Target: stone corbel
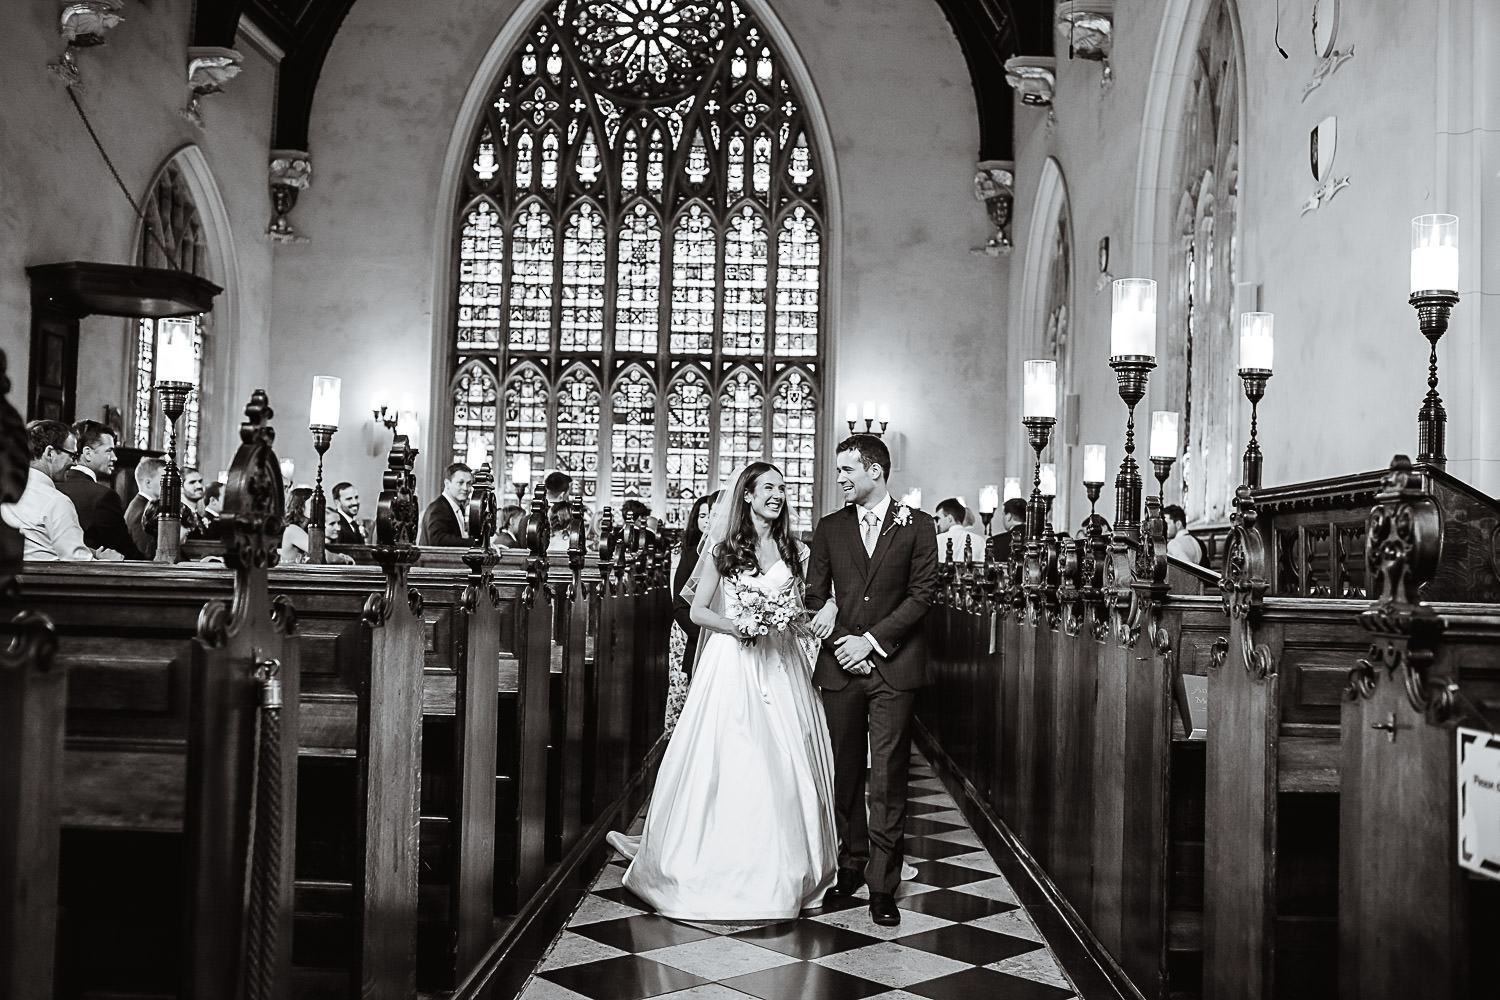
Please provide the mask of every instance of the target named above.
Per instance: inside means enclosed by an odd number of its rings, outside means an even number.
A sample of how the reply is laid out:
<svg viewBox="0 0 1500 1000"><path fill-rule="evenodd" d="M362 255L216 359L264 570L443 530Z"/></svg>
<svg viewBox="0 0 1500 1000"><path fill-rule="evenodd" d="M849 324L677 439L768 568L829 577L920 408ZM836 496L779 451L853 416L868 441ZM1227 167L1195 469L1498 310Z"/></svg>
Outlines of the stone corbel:
<svg viewBox="0 0 1500 1000"><path fill-rule="evenodd" d="M1068 45L1069 57L1101 62L1102 68L1101 86L1108 86L1112 79L1111 62L1114 4L1113 0L1058 0L1055 11L1055 26L1059 37Z"/></svg>
<svg viewBox="0 0 1500 1000"><path fill-rule="evenodd" d="M48 68L70 87L80 86L81 76L75 54L78 49L104 45L107 34L124 19L121 13L125 0L62 0L60 14L59 33L66 44L65 51L56 63L49 64Z"/></svg>
<svg viewBox="0 0 1500 1000"><path fill-rule="evenodd" d="M985 205L989 220L996 230L983 247L971 249L971 253L978 255L1000 256L1009 254L1014 249L1009 230L1013 213L1014 195L1014 161L987 160L977 163L974 181L974 198Z"/></svg>
<svg viewBox="0 0 1500 1000"><path fill-rule="evenodd" d="M180 113L201 130L205 124L200 107L200 99L206 95L222 92L224 85L240 73L243 56L233 49L218 47L189 47L188 53L187 79L190 91L189 101Z"/></svg>
<svg viewBox="0 0 1500 1000"><path fill-rule="evenodd" d="M1458 687L1450 678L1436 676L1430 671L1444 630L1444 620L1420 600L1420 587L1433 577L1441 551L1443 526L1441 513L1423 474L1413 470L1408 456L1396 455L1366 520L1366 568L1374 604L1360 615L1361 626L1373 635L1368 653L1350 672L1344 696L1351 700L1370 697L1380 681L1378 667L1383 667L1388 678L1394 680L1399 671L1410 705L1433 724L1443 724L1455 716Z"/></svg>
<svg viewBox="0 0 1500 1000"><path fill-rule="evenodd" d="M305 243L308 238L297 233L287 218L295 206L300 192L310 185L312 166L310 154L300 150L280 149L271 151L268 167L269 190L273 207L273 216L266 233L276 243Z"/></svg>
<svg viewBox="0 0 1500 1000"><path fill-rule="evenodd" d="M1007 83L1015 90L1023 104L1036 107L1051 107L1055 89L1055 76L1056 58L1051 56L1014 56L1006 60L1004 67Z"/></svg>

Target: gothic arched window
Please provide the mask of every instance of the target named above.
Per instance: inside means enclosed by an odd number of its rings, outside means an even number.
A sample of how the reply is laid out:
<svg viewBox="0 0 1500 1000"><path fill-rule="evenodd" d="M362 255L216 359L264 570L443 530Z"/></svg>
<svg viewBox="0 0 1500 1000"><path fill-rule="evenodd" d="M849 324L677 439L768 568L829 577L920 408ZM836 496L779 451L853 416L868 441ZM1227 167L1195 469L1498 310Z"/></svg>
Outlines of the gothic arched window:
<svg viewBox="0 0 1500 1000"><path fill-rule="evenodd" d="M135 332L135 380L131 418L133 446L144 449L166 449L170 427L154 391L155 374L166 351L191 360L195 390L188 397L178 427L181 461L184 469L198 465L203 364L208 315L201 315L168 319L139 319ZM204 226L188 185L180 169L170 162L162 171L143 207L143 226L137 259L146 267L181 270L204 277L207 264Z"/></svg>
<svg viewBox="0 0 1500 1000"><path fill-rule="evenodd" d="M794 528L810 528L815 487L815 432L823 364L823 266L826 259L823 180L803 102L766 32L742 5L725 0L558 0L539 15L510 59L475 130L457 209L456 307L450 344L451 455L462 461L474 436L501 449L496 468L509 472L516 461L571 472L592 505L640 497L670 521L681 521L695 499L748 459L769 459L784 467Z"/></svg>
<svg viewBox="0 0 1500 1000"><path fill-rule="evenodd" d="M1170 280L1172 319L1166 329L1178 331L1171 346L1186 377L1180 388L1184 447L1181 465L1182 503L1190 521L1224 520L1238 479L1232 418L1240 390L1236 376L1235 291L1238 257L1237 234L1239 57L1228 5L1221 1L1206 20L1196 53L1186 109L1178 176L1176 230L1179 242Z"/></svg>

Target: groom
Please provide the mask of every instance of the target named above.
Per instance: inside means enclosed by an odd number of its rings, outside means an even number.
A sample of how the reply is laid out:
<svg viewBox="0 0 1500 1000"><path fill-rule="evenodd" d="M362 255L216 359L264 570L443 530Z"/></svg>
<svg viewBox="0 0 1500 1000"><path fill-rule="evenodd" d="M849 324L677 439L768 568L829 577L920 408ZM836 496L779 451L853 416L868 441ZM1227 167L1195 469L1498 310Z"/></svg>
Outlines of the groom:
<svg viewBox="0 0 1500 1000"><path fill-rule="evenodd" d="M894 898L902 866L911 716L916 689L929 682L922 622L937 593L936 529L930 516L894 500L888 492L889 451L879 437L858 433L837 445L837 480L849 505L821 519L813 538L807 580L807 605L815 610L832 598L838 607L834 629L820 651L814 677L822 692L835 759L835 810L839 845L838 876L830 896L853 894L863 878L870 888L870 914L875 923L891 927L901 922ZM867 819L865 769L867 737L870 756Z"/></svg>

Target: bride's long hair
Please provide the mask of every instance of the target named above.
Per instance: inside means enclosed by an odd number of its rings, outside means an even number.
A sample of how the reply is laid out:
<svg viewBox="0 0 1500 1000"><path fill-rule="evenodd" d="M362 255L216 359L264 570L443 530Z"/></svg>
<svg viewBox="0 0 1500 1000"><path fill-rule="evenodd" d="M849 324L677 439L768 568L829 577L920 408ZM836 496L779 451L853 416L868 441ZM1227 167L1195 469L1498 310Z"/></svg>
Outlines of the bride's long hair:
<svg viewBox="0 0 1500 1000"><path fill-rule="evenodd" d="M722 577L729 577L741 572L759 573L764 571L757 557L758 537L750 505L744 496L754 490L760 477L769 472L782 473L777 466L764 462L752 462L740 475L732 491L721 495L721 502L731 503L724 540L717 545L714 552L715 566ZM803 578L804 570L796 542L790 534L789 504L784 502L777 518L771 522L770 532L782 559L796 577Z"/></svg>

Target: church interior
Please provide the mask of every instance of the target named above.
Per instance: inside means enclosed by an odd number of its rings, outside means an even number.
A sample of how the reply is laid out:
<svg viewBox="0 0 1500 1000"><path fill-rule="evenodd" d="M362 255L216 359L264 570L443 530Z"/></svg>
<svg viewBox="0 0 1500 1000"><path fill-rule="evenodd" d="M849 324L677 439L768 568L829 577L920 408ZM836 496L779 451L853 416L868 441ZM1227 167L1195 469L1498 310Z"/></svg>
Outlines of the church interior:
<svg viewBox="0 0 1500 1000"><path fill-rule="evenodd" d="M1481 335L1500 272L1500 5L1476 0L36 0L0 12L0 571L7 605L0 668L0 997L41 998L908 998L1478 998L1500 985L1500 458L1500 349ZM660 918L630 892L604 835L638 821L672 733L668 694L684 673L672 605L703 499L749 461L779 466L791 529L805 541L843 502L834 456L856 431L880 437L899 504L941 515L937 596L923 618L932 681L916 696L900 928L875 928L860 904L769 926L701 926ZM77 463L147 535L85 546L59 558L12 516ZM457 537L430 535L447 497Z"/></svg>

